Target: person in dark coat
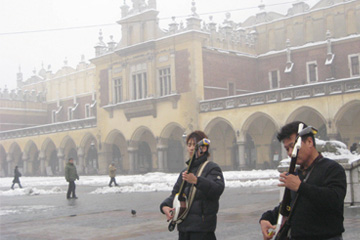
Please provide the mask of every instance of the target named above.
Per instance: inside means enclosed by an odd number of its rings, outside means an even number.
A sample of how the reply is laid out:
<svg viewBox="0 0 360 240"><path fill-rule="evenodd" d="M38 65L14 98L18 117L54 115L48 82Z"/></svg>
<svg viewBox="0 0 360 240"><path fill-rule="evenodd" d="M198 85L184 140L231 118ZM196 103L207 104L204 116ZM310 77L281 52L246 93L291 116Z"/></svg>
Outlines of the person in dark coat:
<svg viewBox="0 0 360 240"><path fill-rule="evenodd" d="M76 179L79 180L79 177L77 173L76 166L75 167L73 158L69 158L68 162L65 167L65 178L67 182L69 182L67 194L67 199L72 199L70 198L77 199L75 192L76 187L75 182Z"/></svg>
<svg viewBox="0 0 360 240"><path fill-rule="evenodd" d="M290 230L289 239L294 240L300 239L303 240L342 240L342 234L344 231L343 221L344 221L343 211L344 207L344 200L346 193L346 177L344 169L341 165L334 161L323 157L316 149L314 134L315 133L311 132L301 137L301 146L298 153L296 163L301 167L293 174L281 173L279 186L288 188L292 191L292 195L291 207L296 197L296 204L291 208ZM283 127L277 137L279 141L282 141L285 149L290 157L293 150L300 122L292 122ZM271 210L267 211L260 218L260 224L264 240L273 238L268 231L276 228L276 224L279 212L280 205ZM304 123L304 128L308 127Z"/></svg>
<svg viewBox="0 0 360 240"><path fill-rule="evenodd" d="M11 185L11 189L15 189L14 188L15 183L17 183L21 189L22 187L20 181L20 177L22 176L18 169L18 166L15 166L14 173L14 178L12 182L13 182L12 187Z"/></svg>
<svg viewBox="0 0 360 240"><path fill-rule="evenodd" d="M223 192L225 187L223 174L221 168L215 163L207 160L210 155L208 151L209 146L201 146L198 150L196 158L189 171L183 170L180 174L173 188L171 195L162 202L160 206L160 211L166 215L166 219L170 222L173 217L173 203L175 196L179 191L182 181L185 181L185 188L184 192L188 197L191 188L196 188L196 191L192 205L185 219L180 223L178 223L177 228L179 232L179 240L216 240L215 232L217 221L217 215L219 208L219 201L220 197ZM187 149L190 158L192 158L196 143L207 137L202 131L196 131L189 134L186 139ZM201 176L196 176L197 172L205 162L207 162L202 172Z"/></svg>

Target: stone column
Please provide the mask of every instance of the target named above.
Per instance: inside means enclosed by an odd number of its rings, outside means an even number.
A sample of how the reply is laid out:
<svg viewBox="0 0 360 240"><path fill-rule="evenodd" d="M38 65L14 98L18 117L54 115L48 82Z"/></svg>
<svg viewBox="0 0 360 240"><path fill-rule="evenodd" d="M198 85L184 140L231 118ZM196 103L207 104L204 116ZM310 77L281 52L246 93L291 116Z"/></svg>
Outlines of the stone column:
<svg viewBox="0 0 360 240"><path fill-rule="evenodd" d="M164 167L164 171L168 171L168 161L167 156L168 158L167 150L168 152L168 147L165 147L163 150L163 159Z"/></svg>
<svg viewBox="0 0 360 240"><path fill-rule="evenodd" d="M162 145L158 145L157 147L158 163L158 171L163 172L165 172L167 169L167 165L166 156L167 158L166 149L167 149L166 146Z"/></svg>
<svg viewBox="0 0 360 240"><path fill-rule="evenodd" d="M45 167L45 153L42 151L41 150L39 154L40 168L40 174L44 176L45 174L46 176Z"/></svg>
<svg viewBox="0 0 360 240"><path fill-rule="evenodd" d="M100 174L107 174L108 172L108 168L109 164L111 161L111 154L109 157L109 151L108 153L105 149L107 148L103 148L102 147L103 151L99 151L97 152L98 156L98 163L99 167L98 172Z"/></svg>
<svg viewBox="0 0 360 240"><path fill-rule="evenodd" d="M282 146L281 149L281 153L282 159L279 159L280 162L283 158L284 159L288 157L288 154L285 148ZM282 142L281 144L283 145Z"/></svg>
<svg viewBox="0 0 360 240"><path fill-rule="evenodd" d="M64 173L64 156L63 152L61 148L58 148L57 155L58 159L59 173Z"/></svg>
<svg viewBox="0 0 360 240"><path fill-rule="evenodd" d="M22 160L24 164L23 167L23 172L22 174L26 175L28 172L29 164L28 162L29 158L28 156L24 151L22 155Z"/></svg>
<svg viewBox="0 0 360 240"><path fill-rule="evenodd" d="M13 160L10 153L7 153L7 155L6 160L8 164L7 163L8 169L8 174L9 176L13 176L13 172L14 168L12 160Z"/></svg>
<svg viewBox="0 0 360 240"><path fill-rule="evenodd" d="M338 140L337 138L338 134L337 127L336 129L336 124L333 123L335 122L331 119L329 119L327 125L327 136L329 139L330 140Z"/></svg>
<svg viewBox="0 0 360 240"><path fill-rule="evenodd" d="M135 165L136 153L136 149L135 149L131 147L128 148L129 164L129 174L134 174L135 172Z"/></svg>
<svg viewBox="0 0 360 240"><path fill-rule="evenodd" d="M77 152L78 159L79 163L78 161L78 166L77 170L78 174L83 174L84 172L85 167L84 160L84 153L82 148L80 147L78 147Z"/></svg>
<svg viewBox="0 0 360 240"><path fill-rule="evenodd" d="M245 153L245 142L243 141L237 141L236 143L238 147L238 169L241 170L246 168Z"/></svg>

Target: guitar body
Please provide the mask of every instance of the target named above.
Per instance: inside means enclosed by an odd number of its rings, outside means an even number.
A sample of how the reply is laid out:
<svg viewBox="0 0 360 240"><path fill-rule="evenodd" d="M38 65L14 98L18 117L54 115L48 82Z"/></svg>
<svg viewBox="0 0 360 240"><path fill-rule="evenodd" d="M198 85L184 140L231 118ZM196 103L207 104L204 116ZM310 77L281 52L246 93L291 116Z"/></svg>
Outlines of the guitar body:
<svg viewBox="0 0 360 240"><path fill-rule="evenodd" d="M173 231L174 230L178 219L179 219L182 217L188 206L188 202L186 197L184 193L181 199L185 199L182 201L179 200L179 193L177 193L174 198L173 202L173 206L174 210L172 212L173 217L170 223L169 224L168 229L169 231Z"/></svg>
<svg viewBox="0 0 360 240"><path fill-rule="evenodd" d="M187 208L188 206L188 202L186 197L184 193L182 197L183 199L184 197L184 201L180 201L179 198L179 193L177 193L174 198L173 203L173 209L174 207L173 213L173 217L172 221L175 221L179 219L183 214Z"/></svg>
<svg viewBox="0 0 360 240"><path fill-rule="evenodd" d="M186 211L189 205L188 199L184 193L185 185L186 185L184 180L183 180L178 193L175 196L173 202L173 206L174 210L172 211L172 215L173 217L168 227L169 232L174 230L178 220L182 220L181 218L185 215L187 214ZM193 163L196 157L196 154L199 148L199 146L209 146L210 142L210 140L205 138L198 142L195 146L195 148L192 156L189 162L188 167L186 171L189 173Z"/></svg>
<svg viewBox="0 0 360 240"><path fill-rule="evenodd" d="M283 218L283 220L284 220L282 225L278 232L276 233L275 240L286 240L290 239L288 237L288 233L290 228L290 224L288 223L287 218Z"/></svg>

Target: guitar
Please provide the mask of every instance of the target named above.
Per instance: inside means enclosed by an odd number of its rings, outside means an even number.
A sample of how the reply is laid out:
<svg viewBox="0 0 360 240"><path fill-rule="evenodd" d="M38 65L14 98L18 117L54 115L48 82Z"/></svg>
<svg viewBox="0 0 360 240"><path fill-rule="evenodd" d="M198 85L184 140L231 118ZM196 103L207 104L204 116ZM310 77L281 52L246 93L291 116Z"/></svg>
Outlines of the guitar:
<svg viewBox="0 0 360 240"><path fill-rule="evenodd" d="M288 221L289 216L292 210L291 201L291 189L285 188L284 192L283 199L280 205L278 218L276 228L269 231L269 236L274 236L276 233L275 240L279 240L288 239L287 235L290 228L290 224ZM310 133L314 135L317 133L317 129L313 128L314 127L309 126L303 129L303 125L301 122L298 127L298 133L295 142L293 150L291 156L290 166L289 167L288 174L294 174L296 167L296 163L299 150L301 148L302 136L310 134Z"/></svg>
<svg viewBox="0 0 360 240"><path fill-rule="evenodd" d="M189 204L187 197L184 192L186 183L187 182L183 180L178 193L175 196L173 202L173 206L174 210L172 211L172 215L173 217L168 227L169 232L174 230L177 223L185 218L187 211L188 207L190 207ZM188 164L187 170L185 170L189 173L192 166L197 156L197 152L200 146L209 146L210 144L210 140L205 138L204 138L195 145L195 148L192 156Z"/></svg>

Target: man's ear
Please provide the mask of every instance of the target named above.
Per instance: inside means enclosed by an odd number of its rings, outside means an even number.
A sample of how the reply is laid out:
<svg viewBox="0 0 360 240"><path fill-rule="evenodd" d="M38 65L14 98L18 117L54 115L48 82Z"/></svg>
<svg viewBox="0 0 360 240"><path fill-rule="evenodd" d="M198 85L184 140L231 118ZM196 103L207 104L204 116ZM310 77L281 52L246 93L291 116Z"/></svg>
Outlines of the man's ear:
<svg viewBox="0 0 360 240"><path fill-rule="evenodd" d="M313 146L313 141L312 137L307 137L306 142L308 144Z"/></svg>

